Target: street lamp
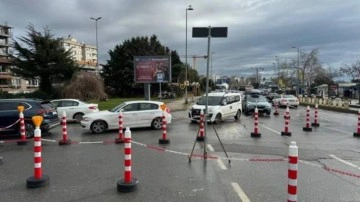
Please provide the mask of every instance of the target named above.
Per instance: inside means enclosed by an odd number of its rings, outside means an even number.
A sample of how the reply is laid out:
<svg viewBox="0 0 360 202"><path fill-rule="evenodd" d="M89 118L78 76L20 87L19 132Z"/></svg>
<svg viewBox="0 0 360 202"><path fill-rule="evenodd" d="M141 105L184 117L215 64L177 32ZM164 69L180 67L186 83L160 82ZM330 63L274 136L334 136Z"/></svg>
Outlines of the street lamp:
<svg viewBox="0 0 360 202"><path fill-rule="evenodd" d="M191 6L190 4L187 9L186 7L186 29L185 40L186 38L185 43L185 104L188 104L187 87L188 80L187 76L188 72L187 57L187 14L188 10L194 10Z"/></svg>
<svg viewBox="0 0 360 202"><path fill-rule="evenodd" d="M297 97L299 94L299 87L300 83L299 78L300 80L300 76L299 73L300 75L299 69L300 67L299 66L300 50L298 47L293 46L292 48L297 49L297 78L296 93Z"/></svg>
<svg viewBox="0 0 360 202"><path fill-rule="evenodd" d="M210 57L211 61L210 59L211 65L210 66L211 68L210 73L212 82L214 83L213 79L212 68L213 54L216 52L211 52L211 59Z"/></svg>
<svg viewBox="0 0 360 202"><path fill-rule="evenodd" d="M98 61L99 61L98 56L99 49L98 48L98 36L97 25L97 21L101 19L101 17L93 18L92 16L90 19L95 21L96 29L96 48L97 52L95 53L97 53L96 58L97 56L96 63L96 74L100 73L99 72L99 70Z"/></svg>

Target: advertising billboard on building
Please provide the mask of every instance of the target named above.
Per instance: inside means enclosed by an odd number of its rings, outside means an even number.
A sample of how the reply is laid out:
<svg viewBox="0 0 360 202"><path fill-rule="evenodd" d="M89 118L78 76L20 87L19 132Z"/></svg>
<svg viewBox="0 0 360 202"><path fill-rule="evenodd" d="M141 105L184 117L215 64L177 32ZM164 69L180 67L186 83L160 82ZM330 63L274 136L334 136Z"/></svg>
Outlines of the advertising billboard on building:
<svg viewBox="0 0 360 202"><path fill-rule="evenodd" d="M134 79L135 83L157 83L161 82L163 83L170 82L171 80L171 68L170 57L168 56L135 56L134 59Z"/></svg>

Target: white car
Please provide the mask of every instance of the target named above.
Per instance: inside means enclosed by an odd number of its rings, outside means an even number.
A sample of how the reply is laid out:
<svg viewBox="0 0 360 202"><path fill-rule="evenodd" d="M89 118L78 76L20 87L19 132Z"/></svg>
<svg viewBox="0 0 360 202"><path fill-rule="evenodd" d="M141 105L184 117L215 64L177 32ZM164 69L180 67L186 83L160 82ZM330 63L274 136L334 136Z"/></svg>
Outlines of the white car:
<svg viewBox="0 0 360 202"><path fill-rule="evenodd" d="M241 116L242 110L242 99L240 93L226 92L213 92L208 94L208 115L207 120L210 122L217 123L229 117L233 117L237 120L239 120ZM200 119L200 114L201 110L205 110L206 102L206 97L204 94L189 110L188 115L192 122L195 122Z"/></svg>
<svg viewBox="0 0 360 202"><path fill-rule="evenodd" d="M292 106L297 107L299 106L299 102L298 98L293 95L281 95L281 96L272 100L274 106L277 105L280 107L284 107L288 106L290 107Z"/></svg>
<svg viewBox="0 0 360 202"><path fill-rule="evenodd" d="M57 99L55 100L51 100L52 105L56 108L59 118L63 118L62 117L64 110L66 114L66 120L69 121L75 121L80 122L83 116L84 115L90 113L97 112L99 111L98 106L98 104L91 103L87 103L77 99Z"/></svg>
<svg viewBox="0 0 360 202"><path fill-rule="evenodd" d="M151 127L155 129L162 129L162 116L164 111L167 124L170 124L172 117L169 110L166 105L162 102L154 101L138 101L128 101L121 104L110 110L102 111L97 112L84 115L81 121L81 125L84 130L89 130L93 133L101 133L107 130L118 129L119 127L119 115L122 110L123 116L123 128L130 127L130 128L147 127Z"/></svg>

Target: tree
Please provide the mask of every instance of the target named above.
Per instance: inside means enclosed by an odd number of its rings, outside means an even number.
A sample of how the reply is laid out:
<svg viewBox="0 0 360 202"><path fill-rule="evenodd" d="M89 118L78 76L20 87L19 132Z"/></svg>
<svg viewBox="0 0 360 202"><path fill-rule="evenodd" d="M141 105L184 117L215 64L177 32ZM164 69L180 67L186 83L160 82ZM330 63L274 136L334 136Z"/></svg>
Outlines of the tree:
<svg viewBox="0 0 360 202"><path fill-rule="evenodd" d="M123 44L116 45L114 49L109 51L110 58L104 66L101 74L104 79L105 85L108 88L112 89L112 94L117 96L132 95L139 95L143 93L143 85L134 83L134 62L133 60L134 56L155 56L167 54L171 53L171 58L172 66L178 68L177 64L181 63L178 55L175 51L171 51L167 48L162 45L157 38L155 34L150 37L134 37L129 40L124 40ZM172 76L172 80L178 76L173 73ZM180 69L176 69L174 73L180 73Z"/></svg>
<svg viewBox="0 0 360 202"><path fill-rule="evenodd" d="M98 76L93 73L89 72L77 72L79 73L73 75L73 77L68 85L63 89L62 93L62 97L65 98L73 98L83 100L96 99L100 100L106 98L107 96L104 89L104 85L102 79Z"/></svg>
<svg viewBox="0 0 360 202"><path fill-rule="evenodd" d="M54 89L52 84L55 82L62 82L70 80L72 76L79 68L72 59L70 50L67 51L61 46L60 39L54 39L48 28L44 28L44 32L42 33L35 30L34 26L31 23L28 27L27 37L19 37L20 42L19 42L15 41L14 46L16 53L13 57L15 67L11 70L16 74L27 79L39 79L39 90L52 95L54 94ZM22 43L28 47L24 47L21 43L22 42Z"/></svg>

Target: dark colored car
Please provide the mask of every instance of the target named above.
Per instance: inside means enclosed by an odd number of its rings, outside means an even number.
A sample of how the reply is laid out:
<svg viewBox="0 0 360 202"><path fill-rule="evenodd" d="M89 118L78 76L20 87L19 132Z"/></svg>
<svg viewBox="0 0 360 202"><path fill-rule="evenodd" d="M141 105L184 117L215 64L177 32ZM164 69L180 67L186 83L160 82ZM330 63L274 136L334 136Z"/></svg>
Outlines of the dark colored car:
<svg viewBox="0 0 360 202"><path fill-rule="evenodd" d="M0 99L0 138L7 137L20 137L20 127L18 106L24 106L24 112L23 110L25 124L26 136L28 138L34 136L34 131L35 127L32 121L32 117L38 115L43 116L43 120L40 128L43 134L60 124L60 120L58 117L56 110L53 106L49 101L38 100L32 99Z"/></svg>
<svg viewBox="0 0 360 202"><path fill-rule="evenodd" d="M256 107L258 108L258 112L259 114L263 114L270 115L271 111L271 104L267 101L266 97L262 95L253 94L249 94L247 95L246 95L243 101L243 110L246 115L248 115L254 113Z"/></svg>
<svg viewBox="0 0 360 202"><path fill-rule="evenodd" d="M272 100L277 98L282 97L277 93L269 93L266 97L268 100L268 102L272 103Z"/></svg>

